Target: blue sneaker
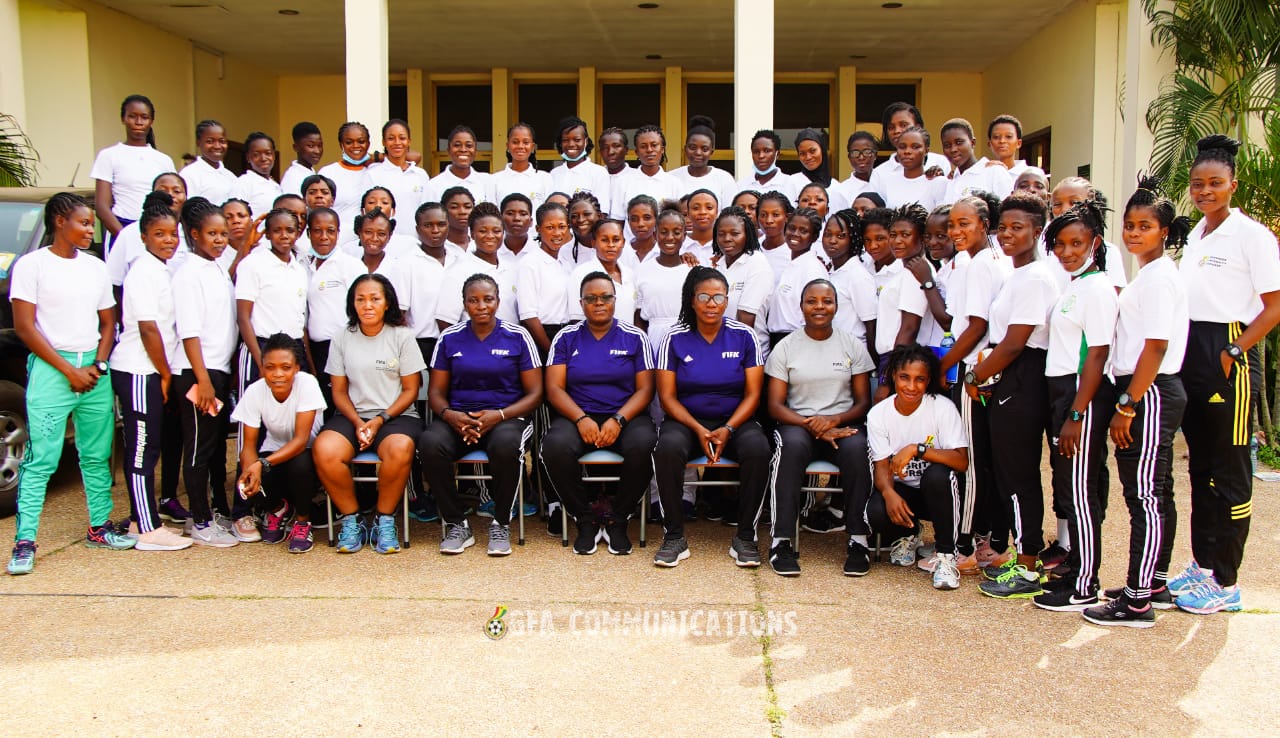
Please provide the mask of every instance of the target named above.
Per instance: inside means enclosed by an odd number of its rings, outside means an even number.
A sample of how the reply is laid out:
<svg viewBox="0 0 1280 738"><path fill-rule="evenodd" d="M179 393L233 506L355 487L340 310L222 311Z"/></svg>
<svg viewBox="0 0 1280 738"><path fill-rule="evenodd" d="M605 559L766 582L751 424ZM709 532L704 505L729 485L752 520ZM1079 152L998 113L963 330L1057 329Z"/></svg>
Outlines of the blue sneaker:
<svg viewBox="0 0 1280 738"><path fill-rule="evenodd" d="M1183 572L1168 582L1167 586L1170 593L1176 597L1191 591L1199 585L1209 581L1211 577L1193 560Z"/></svg>
<svg viewBox="0 0 1280 738"><path fill-rule="evenodd" d="M396 528L396 518L392 515L384 515L380 514L375 517L375 521L370 533L370 542L376 552L380 554L390 554L399 552L401 548Z"/></svg>
<svg viewBox="0 0 1280 738"><path fill-rule="evenodd" d="M413 519L419 522L429 523L439 521L439 516L438 511L433 498L424 495L420 495L409 508L409 516Z"/></svg>
<svg viewBox="0 0 1280 738"><path fill-rule="evenodd" d="M342 553L355 553L363 548L366 538L366 528L358 512L342 517L337 544L337 552Z"/></svg>
<svg viewBox="0 0 1280 738"><path fill-rule="evenodd" d="M113 524L109 520L101 526L89 526L86 538L86 546L90 548L106 548L116 550L125 550L133 548L137 542L137 538L126 534L123 535L117 531Z"/></svg>
<svg viewBox="0 0 1280 738"><path fill-rule="evenodd" d="M495 505L493 500L488 500L477 507L475 512L479 517L493 518Z"/></svg>
<svg viewBox="0 0 1280 738"><path fill-rule="evenodd" d="M1239 585L1223 587L1211 578L1188 592L1178 595L1175 600L1176 607L1184 611L1196 614L1210 614L1222 611L1235 612L1242 609Z"/></svg>
<svg viewBox="0 0 1280 738"><path fill-rule="evenodd" d="M15 543L10 561L8 565L8 573L12 575L22 575L30 573L33 569L36 550L36 544L29 540L20 540Z"/></svg>

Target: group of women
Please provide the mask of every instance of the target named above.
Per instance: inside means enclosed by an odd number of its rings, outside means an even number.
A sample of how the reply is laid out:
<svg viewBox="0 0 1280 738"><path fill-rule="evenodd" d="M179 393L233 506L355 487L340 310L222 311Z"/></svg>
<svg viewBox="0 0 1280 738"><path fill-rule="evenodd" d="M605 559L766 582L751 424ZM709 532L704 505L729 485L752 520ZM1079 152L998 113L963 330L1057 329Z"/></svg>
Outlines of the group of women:
<svg viewBox="0 0 1280 738"><path fill-rule="evenodd" d="M492 176L473 169L477 136L463 125L449 135L450 165L431 178L412 161L408 125L395 119L382 127L383 157L374 164L366 127L349 122L338 131L343 160L315 171L324 149L319 129L299 123L284 185L271 179L276 147L261 133L246 140L246 174L227 171L225 128L211 120L196 128L200 158L179 173L151 146L151 103L134 95L121 108L127 140L99 156L97 212L110 234L109 269L84 251L94 236L94 211L74 194L55 195L44 214L52 243L15 266L12 293L18 335L30 346L32 442L23 466L12 574L32 571L39 514L67 415L74 417L90 512L89 546L164 550L261 540L300 553L312 548L311 502L322 488L339 512L338 551L399 551L394 513L408 481L420 475L444 525L441 552L456 555L475 543L453 467L465 453L484 450L490 468L488 554L504 555L532 438L555 500L576 522L575 552L629 554L628 520L649 494L665 531L654 564L672 568L691 554L684 532L699 467L712 477L732 465L737 509L720 497L712 515L737 526L728 551L737 564L797 576L799 522L820 509L827 522L809 529L848 532L845 575L866 575L873 535L892 541L890 562L931 572L936 589L958 589L962 574L981 574L982 593L1075 612L1098 624L1147 627L1162 606L1203 613L1240 608L1237 578L1250 518L1250 350L1280 319L1280 253L1270 232L1231 206L1237 143L1221 135L1204 139L1191 173L1191 198L1204 216L1192 230L1152 179L1141 182L1122 210L1123 245L1139 267L1127 286L1119 250L1104 240L1107 202L1085 179L1067 178L1051 189L1046 174L1016 159L1020 123L1002 115L987 126L993 160L976 158L973 126L955 118L940 129L945 157L933 153L919 111L903 102L885 110L883 139L857 132L848 142L851 178L832 181L824 132L805 128L794 142L803 171L790 177L776 168L780 137L762 130L750 140L755 172L737 183L710 165L715 123L695 118L683 147L688 166L665 172L665 136L655 125L635 132L638 167L627 166L628 135L610 128L598 136L603 166L587 159L596 146L580 118L566 118L554 137L563 162L549 174L536 169L534 130L521 122L508 131L508 167ZM1132 525L1126 586L1104 592L1098 580L1110 437ZM1191 458L1193 563L1183 572L1170 571L1174 526L1172 437L1183 426ZM123 412L129 523L110 522L112 396ZM606 500L593 500L581 479L580 456L601 448L622 456L621 482ZM376 494L362 501L348 466L364 450L381 460ZM813 460L832 461L843 506L803 486ZM1045 546L1041 459L1048 438L1057 542ZM231 421L240 424L235 495L225 491L224 439ZM767 506L771 547L762 555L756 531ZM934 542L921 545L920 519L933 522ZM180 468L190 511L176 498ZM879 146L896 154L874 166ZM1180 267L1165 252L1183 246ZM182 536L162 520L187 523Z"/></svg>

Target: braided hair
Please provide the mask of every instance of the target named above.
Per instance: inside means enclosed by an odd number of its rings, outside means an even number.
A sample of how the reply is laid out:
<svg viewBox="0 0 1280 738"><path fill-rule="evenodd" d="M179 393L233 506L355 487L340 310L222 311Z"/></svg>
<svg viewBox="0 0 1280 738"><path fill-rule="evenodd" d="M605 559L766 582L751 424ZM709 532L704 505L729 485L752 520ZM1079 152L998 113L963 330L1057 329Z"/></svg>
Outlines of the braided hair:
<svg viewBox="0 0 1280 738"><path fill-rule="evenodd" d="M845 232L849 238L850 246L849 250L851 258L860 258L865 250L865 244L863 238L859 215L850 208L837 211L831 215L830 219L836 222Z"/></svg>
<svg viewBox="0 0 1280 738"><path fill-rule="evenodd" d="M680 324L688 328L693 328L698 321L693 306L695 293L698 286L707 281L716 281L724 285L727 294L729 286L727 280L719 270L704 266L695 266L688 273L682 288L682 300L678 319Z"/></svg>
<svg viewBox="0 0 1280 738"><path fill-rule="evenodd" d="M224 217L222 208L201 196L197 196L188 199L183 205L181 211L181 222L184 229L187 242L192 245L194 241L192 234L203 227L208 218L215 216Z"/></svg>
<svg viewBox="0 0 1280 738"><path fill-rule="evenodd" d="M1099 246L1094 250L1093 259L1099 270L1106 270L1106 251L1102 244L1105 231L1105 217L1109 209L1096 199L1088 199L1074 205L1051 222L1045 230L1046 251L1052 254L1057 237L1068 226L1079 223L1089 230L1092 236L1098 240Z"/></svg>
<svg viewBox="0 0 1280 738"><path fill-rule="evenodd" d="M1235 159L1241 144L1228 136L1221 134L1213 134L1200 139L1196 144L1197 154L1192 163L1192 169L1204 162L1215 161L1222 163L1227 167L1234 177L1236 169Z"/></svg>
<svg viewBox="0 0 1280 738"><path fill-rule="evenodd" d="M744 244L743 255L757 251L760 247L756 226L747 212L739 206L730 206L723 209L713 224L713 232L712 245L714 254L722 256L724 253L719 244L717 235L720 223L727 218L737 218L741 220L744 232Z"/></svg>
<svg viewBox="0 0 1280 738"><path fill-rule="evenodd" d="M1185 247L1191 228L1191 224L1189 218L1177 214L1175 204L1163 193L1162 180L1156 176L1144 175L1139 177L1138 188L1128 200L1123 211L1126 217L1134 208L1148 208L1152 211L1161 227L1167 229L1166 246Z"/></svg>
<svg viewBox="0 0 1280 738"><path fill-rule="evenodd" d="M897 222L907 222L915 229L917 239L922 245L930 212L918 203L910 203L891 210L892 216L890 225Z"/></svg>

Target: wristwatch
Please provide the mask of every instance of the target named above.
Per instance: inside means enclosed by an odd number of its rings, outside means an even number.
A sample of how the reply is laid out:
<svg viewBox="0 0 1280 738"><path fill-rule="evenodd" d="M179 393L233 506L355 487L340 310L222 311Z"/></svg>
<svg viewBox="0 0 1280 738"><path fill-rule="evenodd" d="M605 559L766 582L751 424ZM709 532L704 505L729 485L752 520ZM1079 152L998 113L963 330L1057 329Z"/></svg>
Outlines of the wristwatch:
<svg viewBox="0 0 1280 738"><path fill-rule="evenodd" d="M1245 353L1241 347L1234 343L1228 343L1223 350L1235 361L1239 363L1244 361Z"/></svg>
<svg viewBox="0 0 1280 738"><path fill-rule="evenodd" d="M928 449L929 445L925 443L918 443L916 447L916 453L915 457L918 459L922 458Z"/></svg>
<svg viewBox="0 0 1280 738"><path fill-rule="evenodd" d="M260 456L258 460L261 465L263 474L269 473L272 467L272 466L267 457Z"/></svg>
<svg viewBox="0 0 1280 738"><path fill-rule="evenodd" d="M376 416L381 419L384 425L390 422L392 418L386 411L382 411Z"/></svg>
<svg viewBox="0 0 1280 738"><path fill-rule="evenodd" d="M1118 396L1117 405L1121 407L1129 407L1134 404L1133 399L1127 392L1123 392Z"/></svg>
<svg viewBox="0 0 1280 738"><path fill-rule="evenodd" d="M975 372L972 370L970 370L965 373L964 378L964 382L968 384L977 386L978 382Z"/></svg>
<svg viewBox="0 0 1280 738"><path fill-rule="evenodd" d="M92 365L98 370L101 375L106 375L109 370L109 366L107 361L101 360L96 360Z"/></svg>
<svg viewBox="0 0 1280 738"><path fill-rule="evenodd" d="M611 417L619 426L620 429L625 427L628 421L621 413L614 413Z"/></svg>
<svg viewBox="0 0 1280 738"><path fill-rule="evenodd" d="M932 280L927 280L920 285L921 290L930 290L936 288L936 283Z"/></svg>
<svg viewBox="0 0 1280 738"><path fill-rule="evenodd" d="M1069 419L1073 422L1080 422L1084 419L1085 413L1072 409L1070 412Z"/></svg>
<svg viewBox="0 0 1280 738"><path fill-rule="evenodd" d="M730 436L733 436L736 432L736 427L726 422L723 426L729 431Z"/></svg>

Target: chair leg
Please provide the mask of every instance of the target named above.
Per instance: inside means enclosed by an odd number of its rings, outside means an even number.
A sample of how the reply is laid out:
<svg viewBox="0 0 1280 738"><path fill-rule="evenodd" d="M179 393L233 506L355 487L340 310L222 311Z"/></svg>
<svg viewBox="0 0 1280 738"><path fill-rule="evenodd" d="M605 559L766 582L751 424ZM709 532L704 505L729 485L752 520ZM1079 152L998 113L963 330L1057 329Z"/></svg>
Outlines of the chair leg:
<svg viewBox="0 0 1280 738"><path fill-rule="evenodd" d="M403 521L403 545L406 549L410 547L410 521L409 510L411 491L411 481L406 482L402 507Z"/></svg>
<svg viewBox="0 0 1280 738"><path fill-rule="evenodd" d="M559 505L559 512L562 525L561 539L562 547L566 547L569 545L568 522L567 510L562 501Z"/></svg>
<svg viewBox="0 0 1280 738"><path fill-rule="evenodd" d="M331 498L326 490L326 503L328 523L327 535L329 547L335 547L336 544L334 532L334 527L333 508Z"/></svg>
<svg viewBox="0 0 1280 738"><path fill-rule="evenodd" d="M525 546L524 494L524 474L522 469L517 485L517 490L518 540L518 545Z"/></svg>
<svg viewBox="0 0 1280 738"><path fill-rule="evenodd" d="M801 528L799 520L799 517L797 517L793 544L793 548L797 556L800 554L800 540Z"/></svg>
<svg viewBox="0 0 1280 738"><path fill-rule="evenodd" d="M643 548L647 547L647 538L646 534L649 503L649 493L647 487L641 499L640 511L639 534L639 546Z"/></svg>

